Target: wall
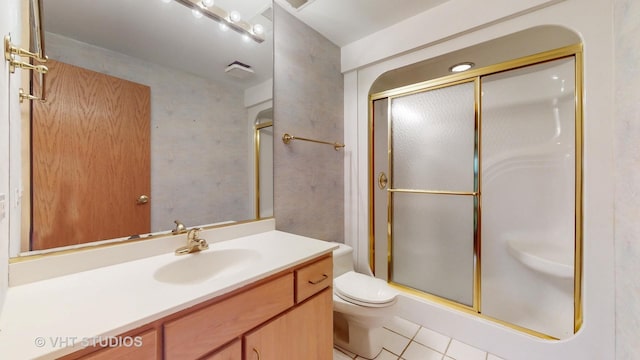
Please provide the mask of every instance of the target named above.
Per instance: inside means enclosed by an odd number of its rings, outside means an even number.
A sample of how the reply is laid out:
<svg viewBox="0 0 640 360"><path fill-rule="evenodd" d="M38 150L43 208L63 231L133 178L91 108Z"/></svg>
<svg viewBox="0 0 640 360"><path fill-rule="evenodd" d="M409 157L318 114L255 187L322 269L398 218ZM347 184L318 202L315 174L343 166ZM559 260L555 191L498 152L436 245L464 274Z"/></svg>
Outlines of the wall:
<svg viewBox="0 0 640 360"><path fill-rule="evenodd" d="M338 47L276 5L274 9L274 40L275 44L274 79L274 207L277 229L297 234L330 241L344 241L343 167L345 151L335 151L331 146L298 141L285 145L280 139L284 133L302 137L334 142L343 142L343 78L340 72L340 51Z"/></svg>
<svg viewBox="0 0 640 360"><path fill-rule="evenodd" d="M21 211L19 202L15 195L14 184L19 184L21 179L19 165L10 164L9 159L13 152L19 151L20 147L19 137L12 136L16 131L19 135L20 124L20 108L18 98L18 90L21 77L21 70L17 69L15 74L10 74L8 64L3 57L0 67L0 194L4 194L4 216L0 216L0 309L1 311L8 288L8 272L9 240L15 233L19 233L20 223L13 220ZM2 1L3 10L0 14L0 34L4 39L4 35L11 35L12 42L18 46L25 46L21 41L21 26L20 21L23 1L18 0Z"/></svg>
<svg viewBox="0 0 640 360"><path fill-rule="evenodd" d="M507 359L611 359L615 349L614 277L613 158L613 58L612 49L613 9L611 0L595 0L586 5L580 0L568 0L556 2L532 1L516 2L526 8L505 7L502 0L477 1L451 0L446 7L427 15L420 14L415 17L424 20L417 25L415 18L389 28L347 46L348 52L343 51L343 72L345 70L345 142L357 144L352 153L346 180L351 191L345 194L345 205L350 211L346 217L352 223L346 241L358 244L358 268L363 271L367 268L368 218L367 178L368 164L368 92L377 77L387 71L448 53L532 27L543 25L560 25L574 31L583 39L584 53L584 204L583 217L584 221L583 296L584 324L578 333L565 341L538 341L517 332L454 310L446 309L413 296L405 295L398 302L399 313L405 317ZM407 44L407 40L423 40L410 51L394 52L398 43ZM473 16L468 28L465 21L449 21ZM361 56L356 59L354 49L361 49Z"/></svg>
<svg viewBox="0 0 640 360"><path fill-rule="evenodd" d="M616 287L616 359L623 360L637 359L640 349L638 334L640 327L640 256L640 154L639 145L640 134L640 2L631 0L615 0L614 17L615 86L616 91L615 96L615 175L616 179L615 202Z"/></svg>
<svg viewBox="0 0 640 360"><path fill-rule="evenodd" d="M246 121L245 92L241 89L234 89L176 69L172 69L54 34L47 33L47 54L51 58L146 85L151 86L151 231L160 231L172 228L174 219L180 219L188 226L231 220L253 218L252 198L248 192L250 185L246 170L251 167Z"/></svg>

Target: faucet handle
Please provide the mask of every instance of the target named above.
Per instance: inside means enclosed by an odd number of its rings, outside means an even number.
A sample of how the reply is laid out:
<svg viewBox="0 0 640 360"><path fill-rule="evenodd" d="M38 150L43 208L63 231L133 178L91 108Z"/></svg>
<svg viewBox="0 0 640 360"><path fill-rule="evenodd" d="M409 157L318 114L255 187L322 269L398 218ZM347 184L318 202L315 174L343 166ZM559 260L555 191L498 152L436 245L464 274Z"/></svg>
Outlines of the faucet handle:
<svg viewBox="0 0 640 360"><path fill-rule="evenodd" d="M201 250L205 250L209 248L209 246L205 239L197 239L198 245L198 249Z"/></svg>
<svg viewBox="0 0 640 360"><path fill-rule="evenodd" d="M187 230L186 226L179 220L174 220L174 222L176 225L176 227L172 230L172 234L180 234L186 232Z"/></svg>

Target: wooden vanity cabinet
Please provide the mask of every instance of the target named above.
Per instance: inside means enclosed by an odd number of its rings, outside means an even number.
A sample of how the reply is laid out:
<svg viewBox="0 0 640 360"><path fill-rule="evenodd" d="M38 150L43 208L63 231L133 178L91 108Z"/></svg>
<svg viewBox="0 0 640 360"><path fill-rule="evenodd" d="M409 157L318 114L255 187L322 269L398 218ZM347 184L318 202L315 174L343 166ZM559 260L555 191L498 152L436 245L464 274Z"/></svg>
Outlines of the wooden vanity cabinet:
<svg viewBox="0 0 640 360"><path fill-rule="evenodd" d="M65 359L84 359L187 360L191 359L214 360L331 360L333 356L333 317L332 272L333 264L331 255L326 255L289 269L230 293L158 320L125 334L142 334L142 347L122 347L95 349L84 349L63 358Z"/></svg>
<svg viewBox="0 0 640 360"><path fill-rule="evenodd" d="M264 325L252 331L244 336L244 348L245 360L280 360L284 359L327 360L333 359L333 292L331 287L333 264L331 256L294 270L295 279L296 307L281 315Z"/></svg>

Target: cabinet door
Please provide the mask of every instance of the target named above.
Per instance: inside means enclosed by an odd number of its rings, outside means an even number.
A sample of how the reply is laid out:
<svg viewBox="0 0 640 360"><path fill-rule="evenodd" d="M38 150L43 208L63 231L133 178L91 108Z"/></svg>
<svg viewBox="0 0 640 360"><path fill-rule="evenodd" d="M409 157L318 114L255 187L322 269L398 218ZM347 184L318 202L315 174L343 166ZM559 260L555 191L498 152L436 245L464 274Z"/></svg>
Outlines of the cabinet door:
<svg viewBox="0 0 640 360"><path fill-rule="evenodd" d="M206 356L200 360L242 360L242 349L240 340L236 340L236 341L216 352L210 355Z"/></svg>
<svg viewBox="0 0 640 360"><path fill-rule="evenodd" d="M332 346L333 308L332 289L328 288L285 314L280 316L263 326L249 333L245 337L244 348L245 360L273 360L294 359L317 360L331 360L333 356Z"/></svg>
<svg viewBox="0 0 640 360"><path fill-rule="evenodd" d="M133 342L131 346L125 345L116 347L106 348L96 352L91 353L80 358L80 359L84 360L154 360L159 359L158 353L157 330L151 330L140 335L131 337Z"/></svg>

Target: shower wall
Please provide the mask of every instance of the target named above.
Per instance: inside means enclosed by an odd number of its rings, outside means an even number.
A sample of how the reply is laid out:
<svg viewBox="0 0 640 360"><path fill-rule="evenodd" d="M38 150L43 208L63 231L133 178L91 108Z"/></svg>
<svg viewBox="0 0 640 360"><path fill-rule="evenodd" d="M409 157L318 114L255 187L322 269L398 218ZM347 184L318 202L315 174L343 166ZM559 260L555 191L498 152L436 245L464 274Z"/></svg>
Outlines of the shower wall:
<svg viewBox="0 0 640 360"><path fill-rule="evenodd" d="M614 0L614 22L615 82L615 103L616 113L614 118L615 128L615 205L616 291L616 358L620 360L636 359L640 353L640 341L638 341L638 329L640 329L640 281L638 275L640 271L640 204L637 197L640 192L640 158L638 148L638 141L640 134L640 2L633 0Z"/></svg>

